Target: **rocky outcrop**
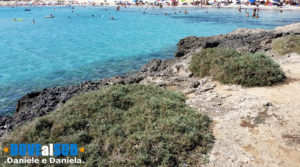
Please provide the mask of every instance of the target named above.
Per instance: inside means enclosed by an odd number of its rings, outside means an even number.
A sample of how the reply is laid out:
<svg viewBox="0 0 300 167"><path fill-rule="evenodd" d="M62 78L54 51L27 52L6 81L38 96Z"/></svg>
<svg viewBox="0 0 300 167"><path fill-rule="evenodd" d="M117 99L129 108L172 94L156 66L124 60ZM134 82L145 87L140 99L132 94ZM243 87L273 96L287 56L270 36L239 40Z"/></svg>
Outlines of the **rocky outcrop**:
<svg viewBox="0 0 300 167"><path fill-rule="evenodd" d="M273 39L283 36L291 34L300 34L300 23L289 25L288 26L278 27L273 30L251 29L239 29L225 35L221 35L209 37L193 37L195 36L185 38L180 40L178 44L177 43L178 49L176 53L175 52L175 57L179 57L183 56L188 53L197 51L198 50L204 48L222 47L229 48L234 48L240 51L254 53L260 51L267 51L271 49L271 43Z"/></svg>

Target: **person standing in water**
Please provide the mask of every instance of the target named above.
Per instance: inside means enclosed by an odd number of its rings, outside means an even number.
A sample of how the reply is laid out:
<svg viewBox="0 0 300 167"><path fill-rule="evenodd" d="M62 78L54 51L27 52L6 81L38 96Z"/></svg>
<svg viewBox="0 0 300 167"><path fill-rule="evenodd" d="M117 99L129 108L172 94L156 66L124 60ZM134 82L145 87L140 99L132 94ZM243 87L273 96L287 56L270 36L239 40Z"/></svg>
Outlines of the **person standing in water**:
<svg viewBox="0 0 300 167"><path fill-rule="evenodd" d="M253 10L252 17L255 17L256 15L256 10Z"/></svg>
<svg viewBox="0 0 300 167"><path fill-rule="evenodd" d="M33 18L32 23L35 24L35 20Z"/></svg>

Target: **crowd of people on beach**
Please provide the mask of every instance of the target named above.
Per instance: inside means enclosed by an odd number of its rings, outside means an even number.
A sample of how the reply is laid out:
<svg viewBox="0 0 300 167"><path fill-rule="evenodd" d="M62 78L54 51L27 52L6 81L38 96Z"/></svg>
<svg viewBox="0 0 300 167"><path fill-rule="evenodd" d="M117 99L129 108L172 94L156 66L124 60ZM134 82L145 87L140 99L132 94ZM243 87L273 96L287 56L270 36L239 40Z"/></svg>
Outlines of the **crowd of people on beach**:
<svg viewBox="0 0 300 167"><path fill-rule="evenodd" d="M7 1L0 1L0 6L9 6L13 7L22 6L65 6L69 5L90 6L101 6L126 5L130 6L134 5L139 6L153 6L151 5L162 7L163 5L168 6L202 6L209 7L209 6L218 8L223 7L234 7L243 6L250 7L254 6L259 5L266 7L270 7L296 6L300 8L300 0L283 0L279 1L275 0L231 0L229 1L217 0L162 0L152 1L154 0L134 0L130 1L112 0L84 0L76 1L52 0L30 1L17 1L13 0Z"/></svg>

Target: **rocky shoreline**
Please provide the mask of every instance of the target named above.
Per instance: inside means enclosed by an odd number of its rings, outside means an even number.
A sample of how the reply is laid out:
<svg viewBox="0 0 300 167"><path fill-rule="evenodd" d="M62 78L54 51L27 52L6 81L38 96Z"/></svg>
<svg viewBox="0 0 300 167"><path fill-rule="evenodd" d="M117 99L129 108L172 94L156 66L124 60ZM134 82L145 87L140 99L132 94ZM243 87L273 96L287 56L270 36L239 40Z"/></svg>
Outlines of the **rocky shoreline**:
<svg viewBox="0 0 300 167"><path fill-rule="evenodd" d="M191 57L191 53L198 52L203 48L224 47L237 49L238 51L255 53L260 52L268 53L271 56L275 56L270 53L272 40L284 36L291 34L300 34L300 23L289 25L288 26L278 27L273 30L251 29L239 29L228 34L209 37L188 37L179 41L178 48L174 58L165 60L154 59L144 66L135 74L128 76L118 76L101 80L97 82L86 81L80 85L54 88L29 93L18 101L16 110L13 116L4 116L0 117L0 139L14 128L34 119L45 115L53 111L75 95L77 94L104 88L110 85L138 83L147 84L153 84L183 93L190 98L187 102L190 106L194 107L200 111L214 111L212 115L220 112L215 111L229 110L227 105L224 109L223 99L226 99L227 95L219 95L213 90L218 84L214 82L209 78L204 78L200 79L193 76L188 68ZM272 103L265 102L259 107L265 109L270 107ZM239 90L242 88L235 86L231 86L227 88L231 90L237 89ZM249 108L253 107L252 104L247 106Z"/></svg>
<svg viewBox="0 0 300 167"><path fill-rule="evenodd" d="M119 84L125 84L138 83L150 76L156 76L163 72L165 77L175 76L170 68L173 65L182 61L183 60L177 57L189 57L188 53L200 51L203 48L221 47L234 48L240 51L250 52L253 53L263 51L267 51L271 49L271 40L289 34L300 34L300 23L282 27L278 27L271 31L259 29L239 29L228 34L208 37L187 37L179 41L177 45L178 49L174 58L166 60L160 60L156 59L151 61L140 69L141 70L136 74L128 76L118 76L101 80L96 82L87 81L80 85L75 86L57 87L49 89L44 89L38 92L33 92L29 93L20 99L17 103L16 110L13 116L4 116L0 117L0 136L2 137L6 132L11 130L16 126L21 125L26 122L34 119L34 118L43 116L56 109L60 105L64 103L76 94L86 92L103 88L110 85ZM177 66L177 70L180 70L181 66Z"/></svg>

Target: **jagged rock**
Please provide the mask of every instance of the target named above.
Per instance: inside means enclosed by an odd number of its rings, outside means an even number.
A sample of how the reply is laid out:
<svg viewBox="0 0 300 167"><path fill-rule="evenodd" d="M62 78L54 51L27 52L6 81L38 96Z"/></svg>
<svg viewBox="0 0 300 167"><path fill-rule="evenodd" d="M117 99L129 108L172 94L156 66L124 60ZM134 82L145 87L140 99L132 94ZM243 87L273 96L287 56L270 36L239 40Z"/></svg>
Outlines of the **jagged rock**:
<svg viewBox="0 0 300 167"><path fill-rule="evenodd" d="M190 88L197 88L200 84L201 83L197 80L195 80L195 82L194 80L190 86Z"/></svg>
<svg viewBox="0 0 300 167"><path fill-rule="evenodd" d="M196 94L202 94L200 93L205 92L213 89L217 86L216 85L215 83L211 83L209 84L205 84L201 86L199 86L196 92Z"/></svg>
<svg viewBox="0 0 300 167"><path fill-rule="evenodd" d="M254 53L258 51L266 51L271 49L270 45L273 39L283 36L291 34L300 34L300 23L296 24L281 27L278 27L273 30L251 29L239 29L225 35L221 35L208 37L198 37L192 36L181 39L177 45L178 49L176 53L175 52L175 57L180 57L192 52L200 49L198 48L211 48L218 47L233 48L245 52L249 52Z"/></svg>

